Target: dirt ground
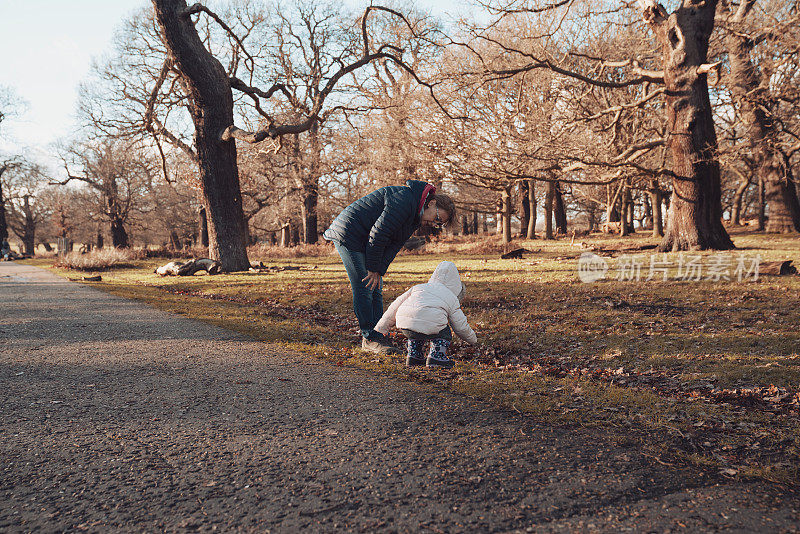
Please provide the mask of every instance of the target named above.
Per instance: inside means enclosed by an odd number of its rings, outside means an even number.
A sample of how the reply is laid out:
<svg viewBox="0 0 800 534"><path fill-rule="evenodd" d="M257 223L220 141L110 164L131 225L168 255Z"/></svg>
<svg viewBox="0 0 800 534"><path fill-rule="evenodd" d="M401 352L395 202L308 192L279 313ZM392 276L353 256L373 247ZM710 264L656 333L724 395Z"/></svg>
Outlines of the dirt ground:
<svg viewBox="0 0 800 534"><path fill-rule="evenodd" d="M455 532L662 532L679 531L800 532L799 493L762 482L740 481L688 467L667 466L625 445L618 435L577 427L550 427L534 424L518 413L500 411L490 405L438 391L434 385L405 382L291 353L216 327L171 315L76 284L33 267L0 262L0 526L1 532L56 531Z"/></svg>

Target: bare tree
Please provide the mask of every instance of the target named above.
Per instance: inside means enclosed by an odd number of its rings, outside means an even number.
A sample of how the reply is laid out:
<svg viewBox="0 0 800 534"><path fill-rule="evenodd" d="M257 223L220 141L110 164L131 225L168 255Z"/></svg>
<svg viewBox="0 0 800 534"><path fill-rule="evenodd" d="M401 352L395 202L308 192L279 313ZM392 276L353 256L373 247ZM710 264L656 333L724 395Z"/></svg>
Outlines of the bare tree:
<svg viewBox="0 0 800 534"><path fill-rule="evenodd" d="M6 203L10 196L9 174L19 168L22 164L22 160L17 157L13 157L0 162L0 241L9 237L6 210Z"/></svg>
<svg viewBox="0 0 800 534"><path fill-rule="evenodd" d="M716 141L706 78L713 65L707 62L708 42L714 23L715 2L694 2L685 0L672 15L654 1L642 4L643 19L654 31L662 49L661 60L654 59L643 42L632 47L614 46L607 36L617 36L625 42L636 43L636 36L627 30L615 33L614 28L629 28L633 11L627 7L618 8L608 3L580 2L519 2L510 7L504 3L494 4L496 19L486 29L472 28L470 40L460 44L479 56L489 78L508 78L522 76L537 70L551 71L561 77L566 101L573 95L569 110L579 121L608 121L608 127L587 137L585 129L571 132L590 139L609 138L610 143L572 144L583 149L562 150L557 167L563 174L603 169L604 176L597 183L631 179L648 181L663 176L672 178L673 192L666 233L661 245L662 250L725 249L734 247L721 222L719 166L716 153ZM652 127L629 129L630 141L621 145L614 142L625 119L641 110L658 109L655 103L663 94L665 99L665 131ZM592 87L605 89L598 95L606 97L613 89L629 96L622 102L607 101L603 109L587 107ZM526 41L505 33L497 34L497 27L527 19L532 37ZM488 58L475 42L487 43L498 59ZM669 149L669 161L656 157L656 151L665 146ZM580 91L580 83L588 90Z"/></svg>
<svg viewBox="0 0 800 534"><path fill-rule="evenodd" d="M4 198L3 186L5 185L4 176L5 174L7 179L9 173L18 169L25 163L21 156L11 156L0 160L0 240L8 238L8 231L6 213L6 209L7 191ZM4 120L19 113L23 105L15 94L13 90L7 87L0 85L0 128Z"/></svg>
<svg viewBox="0 0 800 534"><path fill-rule="evenodd" d="M716 153L717 141L709 96L707 76L712 67L708 62L708 44L713 30L717 1L686 0L671 14L653 0L642 2L644 20L653 29L662 48L667 119L670 126L668 144L672 157L673 189L665 236L660 246L660 250L715 249L731 249L733 244L722 224L720 170Z"/></svg>
<svg viewBox="0 0 800 534"><path fill-rule="evenodd" d="M33 256L35 252L35 242L37 229L48 216L46 203L39 202L38 197L41 192L44 181L41 169L37 165L26 163L16 165L11 168L3 181L6 189L4 196L7 209L6 220L8 226L19 238L23 244L25 254Z"/></svg>
<svg viewBox="0 0 800 534"><path fill-rule="evenodd" d="M754 162L765 185L765 198L769 215L766 230L772 232L800 231L800 209L795 182L788 155L781 147L779 132L780 123L774 112L778 105L769 88L769 81L779 65L764 58L759 69L753 62L752 55L753 48L763 41L780 39L786 34L793 34L796 45L798 18L797 12L793 14L788 6L773 14L767 24L748 24L749 19L755 18L754 8L757 0L744 0L735 6L726 1L721 2L726 34L724 40L727 48L730 67L732 92L740 108Z"/></svg>
<svg viewBox="0 0 800 534"><path fill-rule="evenodd" d="M0 85L0 126L7 118L17 116L22 112L26 106L26 104L15 92L12 88Z"/></svg>
<svg viewBox="0 0 800 534"><path fill-rule="evenodd" d="M202 202L208 217L210 257L221 262L225 271L249 268L246 248L247 233L235 142L257 143L270 142L274 151L281 146L276 143L282 136L307 132L323 123L335 109L325 103L341 79L373 61L387 59L404 68L401 49L390 45L373 46L368 23L372 13L381 12L404 19L397 11L376 6L368 7L360 21L361 49L349 48L323 75L319 90L305 103L296 100L277 66L278 61L264 37L268 13L257 3L238 4L221 15L200 4L188 6L184 0L153 0L153 18L141 17L132 22L127 42L133 46L120 47L120 60L101 73L110 88L117 114L105 114L101 106L88 109L86 113L97 126L108 133L150 137L158 151L164 154L169 146L184 152L198 166ZM288 107L296 111L293 118L283 113ZM185 119L175 110L186 110Z"/></svg>
<svg viewBox="0 0 800 534"><path fill-rule="evenodd" d="M109 223L113 247L124 248L130 246L126 224L137 202L143 196L146 185L150 182L152 171L148 166L147 158L142 156L133 144L111 139L107 139L101 142L76 144L70 147L62 157L67 178L54 184L65 185L74 180L85 184L91 190L94 200L94 217L103 219Z"/></svg>

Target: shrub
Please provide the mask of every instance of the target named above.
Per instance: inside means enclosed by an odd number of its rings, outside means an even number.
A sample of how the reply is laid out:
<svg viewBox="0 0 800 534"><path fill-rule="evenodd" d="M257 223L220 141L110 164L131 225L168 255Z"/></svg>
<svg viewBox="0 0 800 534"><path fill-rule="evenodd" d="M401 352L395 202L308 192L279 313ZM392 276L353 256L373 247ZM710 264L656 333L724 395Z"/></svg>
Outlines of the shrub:
<svg viewBox="0 0 800 534"><path fill-rule="evenodd" d="M465 236L461 235L451 236L443 236L427 243L424 247L410 251L406 250L401 251L404 254L416 255L456 253L490 255L500 254L505 253L510 245L502 243L501 236L484 234Z"/></svg>
<svg viewBox="0 0 800 534"><path fill-rule="evenodd" d="M208 247L197 246L193 247L187 247L180 249L175 249L170 247L161 246L157 247L149 247L135 250L135 255L136 259L158 258L181 259L201 258L208 257Z"/></svg>
<svg viewBox="0 0 800 534"><path fill-rule="evenodd" d="M316 244L301 244L296 246L286 247L281 247L274 245L260 244L254 245L248 248L248 255L251 261L269 259L279 259L309 257L321 257L335 254L333 246L324 240Z"/></svg>
<svg viewBox="0 0 800 534"><path fill-rule="evenodd" d="M99 271L113 268L130 267L129 262L137 258L137 252L128 249L109 248L95 249L86 253L74 252L70 252L59 259L55 265L59 267L87 271Z"/></svg>

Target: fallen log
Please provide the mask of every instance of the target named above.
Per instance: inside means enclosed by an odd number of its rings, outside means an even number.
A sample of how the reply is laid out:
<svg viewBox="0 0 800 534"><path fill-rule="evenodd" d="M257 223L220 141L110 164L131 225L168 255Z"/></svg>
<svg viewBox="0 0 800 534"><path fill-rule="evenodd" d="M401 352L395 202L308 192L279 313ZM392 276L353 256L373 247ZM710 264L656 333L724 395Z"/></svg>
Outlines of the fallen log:
<svg viewBox="0 0 800 534"><path fill-rule="evenodd" d="M786 260L782 261L762 262L759 265L759 274L779 276L793 274L797 274L797 268L792 263L793 260Z"/></svg>
<svg viewBox="0 0 800 534"><path fill-rule="evenodd" d="M500 259L507 260L521 260L523 254L527 254L531 252L530 250L522 248L518 248L500 255Z"/></svg>
<svg viewBox="0 0 800 534"><path fill-rule="evenodd" d="M192 259L188 262L182 262L172 261L154 270L154 272L160 276L190 276L201 270L206 272L211 275L218 274L221 272L221 263L217 261L206 258Z"/></svg>

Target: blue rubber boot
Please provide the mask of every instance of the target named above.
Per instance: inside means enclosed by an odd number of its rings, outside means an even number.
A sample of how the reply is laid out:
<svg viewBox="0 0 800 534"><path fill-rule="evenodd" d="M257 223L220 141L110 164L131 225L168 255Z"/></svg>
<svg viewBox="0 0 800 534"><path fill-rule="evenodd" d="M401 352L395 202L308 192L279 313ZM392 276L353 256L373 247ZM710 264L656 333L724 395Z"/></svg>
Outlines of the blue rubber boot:
<svg viewBox="0 0 800 534"><path fill-rule="evenodd" d="M454 366L454 362L447 357L447 350L451 342L448 340L440 338L436 338L431 341L431 348L426 363L427 367L444 368L450 369Z"/></svg>

